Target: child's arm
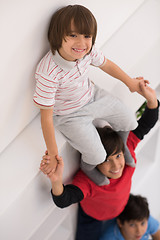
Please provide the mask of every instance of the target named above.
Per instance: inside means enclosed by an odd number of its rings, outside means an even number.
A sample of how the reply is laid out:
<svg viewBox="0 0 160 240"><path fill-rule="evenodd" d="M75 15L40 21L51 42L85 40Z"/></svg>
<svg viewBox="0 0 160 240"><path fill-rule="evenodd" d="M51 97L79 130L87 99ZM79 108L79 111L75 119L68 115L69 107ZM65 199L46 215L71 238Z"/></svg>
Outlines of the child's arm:
<svg viewBox="0 0 160 240"><path fill-rule="evenodd" d="M41 123L43 134L47 148L48 153L50 156L50 162L51 163L47 164L47 170L46 168L47 173L52 172L50 171L55 170L57 164L56 155L58 155L58 150L55 137L55 133L53 121L53 109L41 109Z"/></svg>
<svg viewBox="0 0 160 240"><path fill-rule="evenodd" d="M147 102L147 105L143 114L139 120L138 123L138 127L134 130L132 131L138 138L142 140L144 136L145 135L153 128L156 123L158 119L159 107L159 102L157 99L155 91L150 87L144 84L145 83L140 83L140 87L142 94L145 98Z"/></svg>
<svg viewBox="0 0 160 240"><path fill-rule="evenodd" d="M142 95L146 100L147 102L147 107L150 109L154 109L158 107L158 103L156 94L155 90L150 87L147 85L146 85L142 82L140 82L139 85Z"/></svg>
<svg viewBox="0 0 160 240"><path fill-rule="evenodd" d="M51 189L52 198L54 202L58 207L63 208L71 205L71 204L80 202L84 197L83 192L76 186L72 184L67 184L69 185L64 186L62 180L64 165L63 160L61 157L57 156L57 163L58 161L57 167L55 171L56 172L52 171L48 174L47 175L46 168L46 163L47 165L50 161L50 156L46 155L44 157L43 155L43 160L41 161L40 170L49 177L52 185L52 191Z"/></svg>
<svg viewBox="0 0 160 240"><path fill-rule="evenodd" d="M52 193L56 196L58 196L62 194L64 189L63 190L63 185L62 181L63 175L64 164L62 158L57 156L56 155L57 166L54 172L53 170L49 173L47 173L47 166L50 162L51 160L50 156L46 155L44 157L43 155L43 160L41 162L40 166L40 170L49 177L52 185Z"/></svg>
<svg viewBox="0 0 160 240"><path fill-rule="evenodd" d="M105 62L100 68L102 70L113 77L118 79L124 83L130 90L131 92L135 92L135 91L141 94L141 91L139 87L139 82L142 81L146 83L149 83L149 81L143 79L143 77L136 78L132 78L127 75L123 70L114 63L111 61L107 59Z"/></svg>

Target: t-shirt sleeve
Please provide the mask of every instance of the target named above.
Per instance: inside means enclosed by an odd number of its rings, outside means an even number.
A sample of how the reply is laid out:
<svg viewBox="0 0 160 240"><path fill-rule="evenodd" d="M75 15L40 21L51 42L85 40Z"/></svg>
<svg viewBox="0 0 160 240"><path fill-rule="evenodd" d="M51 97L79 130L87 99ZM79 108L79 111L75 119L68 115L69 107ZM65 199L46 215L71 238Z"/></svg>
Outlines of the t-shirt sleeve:
<svg viewBox="0 0 160 240"><path fill-rule="evenodd" d="M52 190L51 191L52 198L57 207L64 208L70 206L71 204L80 202L83 198L83 192L76 186L72 184L69 184L65 186L64 187L63 193L59 196L57 196L53 195Z"/></svg>
<svg viewBox="0 0 160 240"><path fill-rule="evenodd" d="M131 131L129 134L127 141L127 145L131 152L133 157L135 158L135 149L140 141L141 141L148 132L153 128L156 123L158 119L159 107L159 100L158 103L158 107L154 109L150 109L147 107L146 107L144 112L141 118L139 119L137 128L136 129Z"/></svg>
<svg viewBox="0 0 160 240"><path fill-rule="evenodd" d="M44 59L43 58L39 64L38 64L35 75L36 83L35 91L33 99L34 103L40 108L53 108L53 107L55 103L55 95L58 87L58 83L57 79L50 76L49 73L44 66L45 63L43 63Z"/></svg>
<svg viewBox="0 0 160 240"><path fill-rule="evenodd" d="M129 150L130 150L132 156L135 160L136 162L136 159L135 150L137 146L141 140L131 131L129 134L127 141L127 145Z"/></svg>
<svg viewBox="0 0 160 240"><path fill-rule="evenodd" d="M98 67L101 66L106 62L104 61L107 61L103 53L99 49L94 46L96 45L94 45L90 54L91 58L91 65Z"/></svg>
<svg viewBox="0 0 160 240"><path fill-rule="evenodd" d="M157 221L159 220L157 220L151 216L150 216L148 220L148 231L150 235L152 235L156 233L160 228L160 223Z"/></svg>
<svg viewBox="0 0 160 240"><path fill-rule="evenodd" d="M79 188L83 192L84 200L86 197L90 197L92 193L92 188L90 182L91 180L80 170L75 176L73 180L73 184Z"/></svg>
<svg viewBox="0 0 160 240"><path fill-rule="evenodd" d="M143 112L142 116L138 121L138 127L134 130L132 131L138 138L142 140L147 133L153 128L156 123L158 119L159 111L159 102L158 100L158 104L157 108L153 109L150 109L146 106L144 113Z"/></svg>

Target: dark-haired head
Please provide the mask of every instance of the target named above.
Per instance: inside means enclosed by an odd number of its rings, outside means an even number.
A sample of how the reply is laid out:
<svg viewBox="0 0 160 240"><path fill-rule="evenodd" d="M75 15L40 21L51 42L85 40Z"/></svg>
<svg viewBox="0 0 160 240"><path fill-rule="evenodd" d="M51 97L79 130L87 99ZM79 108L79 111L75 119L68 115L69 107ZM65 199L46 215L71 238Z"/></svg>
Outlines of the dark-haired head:
<svg viewBox="0 0 160 240"><path fill-rule="evenodd" d="M131 194L130 195L128 202L123 211L117 218L123 225L126 220L128 222L132 220L143 221L141 220L148 219L149 217L149 210L148 203L146 198L139 195L135 195Z"/></svg>
<svg viewBox="0 0 160 240"><path fill-rule="evenodd" d="M110 157L108 156L116 154L122 151L124 154L124 144L122 138L118 135L119 134L110 127L106 126L103 128L97 128L97 130L99 134L101 141L107 153L107 157Z"/></svg>
<svg viewBox="0 0 160 240"><path fill-rule="evenodd" d="M79 5L69 5L67 6L62 8L56 11L53 15L50 22L48 33L48 38L50 45L52 53L55 54L55 51L61 48L62 44L62 40L71 33L71 23L73 20L73 23L75 27L77 33L92 36L92 47L95 42L97 31L97 24L96 20L94 16L90 11L90 10L83 6Z"/></svg>

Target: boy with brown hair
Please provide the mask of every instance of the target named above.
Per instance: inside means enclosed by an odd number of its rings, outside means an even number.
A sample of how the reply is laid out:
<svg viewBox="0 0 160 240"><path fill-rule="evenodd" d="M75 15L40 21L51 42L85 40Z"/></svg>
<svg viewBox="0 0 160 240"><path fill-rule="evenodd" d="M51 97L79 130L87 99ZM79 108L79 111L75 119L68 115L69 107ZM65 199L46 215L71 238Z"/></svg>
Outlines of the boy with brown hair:
<svg viewBox="0 0 160 240"><path fill-rule="evenodd" d="M98 67L103 71L127 85L131 92L137 92L141 94L141 90L138 82L149 83L141 77L137 78L131 78L115 64L104 56L103 53L96 48L95 43L97 31L97 22L90 10L80 5L69 5L56 11L53 15L49 25L48 37L51 49L43 58L38 65L36 72L36 88L34 96L34 102L40 108L42 129L48 152L51 159L46 169L47 173L55 170L57 166L57 161L55 156L58 155L58 150L54 130L54 126L62 133L70 144L82 154L82 162L81 167L86 174L96 183L100 185L109 183L109 179L96 171L96 165L102 163L106 158L107 153L100 140L99 135L93 123L94 119L101 119L106 121L117 131L123 135L126 141L129 131L135 129L137 124L134 114L116 98L94 84L88 76L90 65ZM125 158L128 165L134 167L134 161L125 145Z"/></svg>

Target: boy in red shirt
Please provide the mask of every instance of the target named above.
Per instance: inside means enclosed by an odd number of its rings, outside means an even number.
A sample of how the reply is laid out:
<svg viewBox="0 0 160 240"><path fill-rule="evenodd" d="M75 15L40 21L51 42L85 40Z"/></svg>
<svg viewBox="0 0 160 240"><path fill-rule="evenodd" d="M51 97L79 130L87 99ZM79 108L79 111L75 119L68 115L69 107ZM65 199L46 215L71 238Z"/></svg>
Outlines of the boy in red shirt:
<svg viewBox="0 0 160 240"><path fill-rule="evenodd" d="M77 232L76 240L86 240L90 239L94 240L98 240L100 235L103 220L108 220L118 216L123 210L128 200L130 192L132 176L134 172L135 168L129 166L125 164L124 153L124 147L123 142L119 135L115 131L107 127L99 128L98 130L102 143L108 154L106 159L102 164L97 165L97 169L111 181L108 185L98 186L85 175L82 170L78 171L73 180L73 184L71 184L64 186L62 182L63 162L62 158L57 157L58 165L56 171L48 174L52 184L52 191L51 191L53 200L58 207L63 208L75 203L80 202L79 208ZM137 145L155 124L158 118L158 113L159 103L156 97L155 91L147 85L140 83L140 87L143 95L147 101L147 106L141 118L138 122L138 126L135 130L131 131L128 137L127 144L132 156L136 164L135 149ZM41 171L46 174L47 165L50 160L49 156L45 155L41 163Z"/></svg>

